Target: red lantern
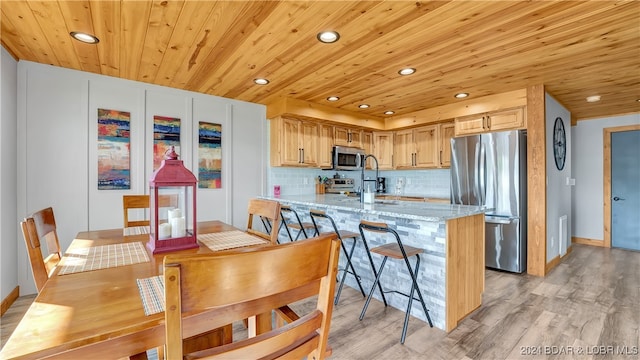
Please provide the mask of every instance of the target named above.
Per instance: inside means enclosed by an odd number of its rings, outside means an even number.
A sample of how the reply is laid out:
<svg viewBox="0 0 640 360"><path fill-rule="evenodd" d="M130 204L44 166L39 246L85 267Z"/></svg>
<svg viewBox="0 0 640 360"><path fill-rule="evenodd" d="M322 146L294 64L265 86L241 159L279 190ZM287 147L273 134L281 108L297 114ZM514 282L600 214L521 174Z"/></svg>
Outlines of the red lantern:
<svg viewBox="0 0 640 360"><path fill-rule="evenodd" d="M151 177L149 184L150 188L150 240L146 245L154 254L162 252L174 251L198 247L196 231L196 189L197 179L189 170L184 167L182 160L178 160L178 155L172 145L165 155L165 159Z"/></svg>

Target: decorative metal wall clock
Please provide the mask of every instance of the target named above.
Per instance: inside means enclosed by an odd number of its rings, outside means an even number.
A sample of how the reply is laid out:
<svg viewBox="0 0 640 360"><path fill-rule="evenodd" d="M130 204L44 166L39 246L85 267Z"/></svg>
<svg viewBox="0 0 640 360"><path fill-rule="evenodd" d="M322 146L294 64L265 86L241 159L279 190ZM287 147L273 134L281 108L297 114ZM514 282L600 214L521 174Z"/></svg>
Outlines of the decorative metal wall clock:
<svg viewBox="0 0 640 360"><path fill-rule="evenodd" d="M556 167L559 170L563 170L565 164L566 156L566 136L565 129L563 121L561 117L556 117L555 121L553 133L553 145L554 155Z"/></svg>

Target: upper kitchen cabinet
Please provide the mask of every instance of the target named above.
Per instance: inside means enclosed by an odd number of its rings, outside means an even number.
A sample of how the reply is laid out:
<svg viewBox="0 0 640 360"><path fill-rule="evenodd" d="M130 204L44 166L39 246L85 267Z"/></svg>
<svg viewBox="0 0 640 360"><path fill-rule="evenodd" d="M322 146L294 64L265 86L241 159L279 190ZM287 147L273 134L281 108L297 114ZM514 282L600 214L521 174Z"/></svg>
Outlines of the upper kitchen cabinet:
<svg viewBox="0 0 640 360"><path fill-rule="evenodd" d="M455 125L452 121L451 123L445 123L439 124L439 167L444 167L442 168L450 167L451 159L451 140L454 136L455 130Z"/></svg>
<svg viewBox="0 0 640 360"><path fill-rule="evenodd" d="M373 132L373 153L378 161L379 169L382 170L392 170L393 168L394 132Z"/></svg>
<svg viewBox="0 0 640 360"><path fill-rule="evenodd" d="M334 126L328 124L320 123L318 126L319 135L318 136L318 166L322 168L332 166L332 149L334 142Z"/></svg>
<svg viewBox="0 0 640 360"><path fill-rule="evenodd" d="M524 111L523 107L516 108L492 112L478 114L457 118L455 120L455 136L459 136L504 130L521 129L526 127Z"/></svg>
<svg viewBox="0 0 640 360"><path fill-rule="evenodd" d="M364 150L366 155L373 154L373 132L369 131L362 131L361 142L361 146ZM367 169L373 169L374 167L374 163L373 159L369 158L368 157L366 164L365 164Z"/></svg>
<svg viewBox="0 0 640 360"><path fill-rule="evenodd" d="M396 169L411 168L433 168L438 167L439 142L438 133L438 125L436 124L406 130L396 131L395 134L393 151L395 164Z"/></svg>
<svg viewBox="0 0 640 360"><path fill-rule="evenodd" d="M396 131L394 135L393 146L393 150L394 164L395 168L407 168L413 166L413 159L415 151L415 147L413 137L413 129L406 130Z"/></svg>
<svg viewBox="0 0 640 360"><path fill-rule="evenodd" d="M318 166L318 123L289 118L277 117L271 120L271 166L289 166L312 167Z"/></svg>
<svg viewBox="0 0 640 360"><path fill-rule="evenodd" d="M334 129L334 145L339 146L345 146L362 148L362 144L361 137L362 137L361 130L347 128L343 127L335 126Z"/></svg>

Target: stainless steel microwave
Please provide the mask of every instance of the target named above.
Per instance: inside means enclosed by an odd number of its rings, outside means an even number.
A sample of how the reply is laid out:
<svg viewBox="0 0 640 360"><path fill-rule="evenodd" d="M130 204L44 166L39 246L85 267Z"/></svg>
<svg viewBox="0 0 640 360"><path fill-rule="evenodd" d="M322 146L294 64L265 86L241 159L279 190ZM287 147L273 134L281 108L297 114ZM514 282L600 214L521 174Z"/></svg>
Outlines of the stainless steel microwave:
<svg viewBox="0 0 640 360"><path fill-rule="evenodd" d="M359 148L351 147L338 146L334 146L332 153L332 161L333 169L338 170L361 170L363 160L366 154L364 150Z"/></svg>

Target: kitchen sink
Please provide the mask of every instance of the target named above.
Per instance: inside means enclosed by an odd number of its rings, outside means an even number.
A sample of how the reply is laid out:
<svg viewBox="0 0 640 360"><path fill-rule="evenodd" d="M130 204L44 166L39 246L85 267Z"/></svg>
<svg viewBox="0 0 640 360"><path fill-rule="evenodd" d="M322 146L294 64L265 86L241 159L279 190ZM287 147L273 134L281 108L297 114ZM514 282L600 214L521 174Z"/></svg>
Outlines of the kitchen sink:
<svg viewBox="0 0 640 360"><path fill-rule="evenodd" d="M400 203L396 200L375 200L374 202L375 204L388 205L397 205Z"/></svg>

